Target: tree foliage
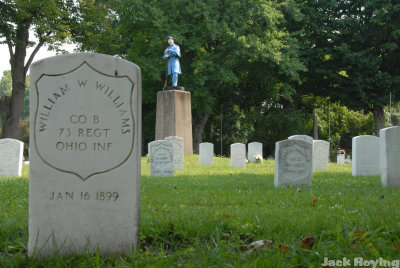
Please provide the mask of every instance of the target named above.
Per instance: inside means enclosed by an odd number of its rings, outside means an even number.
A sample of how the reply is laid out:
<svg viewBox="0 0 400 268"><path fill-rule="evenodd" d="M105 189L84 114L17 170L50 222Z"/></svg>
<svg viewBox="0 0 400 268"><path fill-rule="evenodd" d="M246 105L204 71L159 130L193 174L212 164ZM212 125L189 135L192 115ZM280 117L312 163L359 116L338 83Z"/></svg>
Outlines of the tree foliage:
<svg viewBox="0 0 400 268"><path fill-rule="evenodd" d="M344 104L354 109L374 112L376 124L375 133L384 126L384 118L383 107L389 103L389 95L391 91L394 99L399 100L400 96L400 69L397 63L400 59L400 3L396 0L370 0L366 1L358 0L354 1L340 0L335 1L325 0L302 1L302 11L304 15L304 33L303 37L304 51L303 57L307 60L308 71L304 76L303 90L322 96L329 96L334 100L339 100Z"/></svg>
<svg viewBox="0 0 400 268"><path fill-rule="evenodd" d="M82 0L78 1L70 0L5 0L0 2L0 43L7 45L9 50L12 79L12 90L11 95L2 95L0 102L0 110L3 129L1 137L20 138L22 113L25 91L25 81L28 70L37 52L46 44L52 49L58 49L60 44L70 39L71 35L72 29L77 30L80 26L81 19L87 10L83 8L87 3L93 4L97 1L91 0ZM27 55L27 47L35 47L31 55ZM36 42L30 34L32 30L37 41Z"/></svg>

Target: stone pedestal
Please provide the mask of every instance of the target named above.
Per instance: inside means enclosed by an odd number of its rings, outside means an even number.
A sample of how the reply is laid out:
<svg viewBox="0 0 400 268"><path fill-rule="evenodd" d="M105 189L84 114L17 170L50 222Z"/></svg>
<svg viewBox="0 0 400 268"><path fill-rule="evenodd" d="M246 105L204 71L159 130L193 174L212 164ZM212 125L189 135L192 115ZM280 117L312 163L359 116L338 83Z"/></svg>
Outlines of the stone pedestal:
<svg viewBox="0 0 400 268"><path fill-rule="evenodd" d="M192 120L191 107L191 95L189 91L175 90L169 90L167 91L159 91L157 94L156 126L155 137L156 140L162 140L166 137L171 136L183 137L184 150L184 154L193 154Z"/></svg>

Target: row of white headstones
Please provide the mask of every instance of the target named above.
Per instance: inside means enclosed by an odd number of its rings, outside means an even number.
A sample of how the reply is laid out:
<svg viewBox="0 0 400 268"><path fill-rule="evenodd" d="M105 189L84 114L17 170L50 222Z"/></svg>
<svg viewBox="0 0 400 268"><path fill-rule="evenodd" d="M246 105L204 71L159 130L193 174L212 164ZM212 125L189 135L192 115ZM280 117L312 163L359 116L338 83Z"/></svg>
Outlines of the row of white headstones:
<svg viewBox="0 0 400 268"><path fill-rule="evenodd" d="M329 157L329 142L322 140L315 140L311 137L306 135L294 135L285 140L277 142L275 148L275 177L274 182L275 186L282 186L290 184L311 184L313 170L324 170L328 169ZM400 156L400 150L396 148L400 135L400 127L389 127L381 130L380 137L365 135L354 137L352 141L353 162L352 171L352 176L368 176L381 175L382 186L400 186L400 169L396 171L398 160ZM174 170L183 168L183 139L179 137L169 137L164 140L159 140L151 142L148 146L151 176L174 176ZM247 162L246 157L246 145L242 143L235 143L230 146L231 167L245 167ZM200 160L200 164L213 164L214 148L213 143L201 143L199 147ZM262 143L256 142L248 143L248 153L247 157L249 162L262 162L263 158Z"/></svg>
<svg viewBox="0 0 400 268"><path fill-rule="evenodd" d="M329 154L329 142L321 140L313 140L311 136L301 135L294 135L285 140L276 143L276 179L275 184L279 186L285 184L311 184L312 170L328 170ZM365 135L354 137L352 141L352 153L353 159L352 176L372 176L382 174L382 186L400 186L400 169L397 170L400 153L397 136L400 131L400 127L392 127L381 130L380 137ZM148 144L148 148L151 168L151 176L174 176L174 170L181 170L184 164L183 141L181 137L172 136L161 140L154 141ZM12 139L1 139L0 144L0 176L21 176L23 157L23 142ZM242 143L231 144L231 167L246 167L246 145ZM199 147L200 164L214 164L214 145L210 143L201 143ZM248 151L247 158L249 162L263 162L263 156L262 143L253 142L248 144ZM312 145L311 149L306 145L298 141L304 141Z"/></svg>

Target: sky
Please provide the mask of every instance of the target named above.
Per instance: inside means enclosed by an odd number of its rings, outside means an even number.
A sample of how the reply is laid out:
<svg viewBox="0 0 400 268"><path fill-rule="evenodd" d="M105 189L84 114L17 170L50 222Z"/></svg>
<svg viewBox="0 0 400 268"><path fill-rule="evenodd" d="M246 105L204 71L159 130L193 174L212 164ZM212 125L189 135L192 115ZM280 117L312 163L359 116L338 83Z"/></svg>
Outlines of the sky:
<svg viewBox="0 0 400 268"><path fill-rule="evenodd" d="M3 44L0 44L0 80L3 75L4 70L9 70L11 69L9 61L10 59L9 53L7 45ZM48 51L48 47L47 46L43 46L38 52L35 57L33 61L34 62L48 57L55 56L57 52L53 51ZM71 44L67 44L61 47L69 52L73 52L73 51L76 46ZM25 61L27 61L28 60L30 55L34 48L33 47L28 49L27 54Z"/></svg>

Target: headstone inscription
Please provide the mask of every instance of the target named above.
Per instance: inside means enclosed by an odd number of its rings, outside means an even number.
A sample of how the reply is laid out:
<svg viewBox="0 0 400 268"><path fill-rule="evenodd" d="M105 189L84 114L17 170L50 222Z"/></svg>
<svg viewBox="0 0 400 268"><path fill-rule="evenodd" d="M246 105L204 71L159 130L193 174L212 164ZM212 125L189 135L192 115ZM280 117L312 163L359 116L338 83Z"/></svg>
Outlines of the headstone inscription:
<svg viewBox="0 0 400 268"><path fill-rule="evenodd" d="M18 177L22 175L23 151L23 142L14 139L6 138L4 139L0 139L0 176L18 176Z"/></svg>
<svg viewBox="0 0 400 268"><path fill-rule="evenodd" d="M175 136L170 136L165 138L164 139L164 140L169 141L173 143L173 147L174 149L173 154L174 170L179 170L183 168L184 164L184 147L183 142L184 144L183 138Z"/></svg>
<svg viewBox="0 0 400 268"><path fill-rule="evenodd" d="M207 143L207 142L205 143L200 143L199 146L199 158L200 164L213 164L214 145L211 143Z"/></svg>
<svg viewBox="0 0 400 268"><path fill-rule="evenodd" d="M150 163L150 176L174 176L174 146L172 142L164 140L155 140L157 141L150 142L148 146L149 147Z"/></svg>
<svg viewBox="0 0 400 268"><path fill-rule="evenodd" d="M383 187L400 187L400 166L399 162L400 156L400 126L396 126L392 127L381 129L379 133L380 145L380 159L381 179L381 183Z"/></svg>
<svg viewBox="0 0 400 268"><path fill-rule="evenodd" d="M245 167L246 165L246 148L245 144L241 143L233 143L235 144L231 144L230 148L231 158L231 167Z"/></svg>
<svg viewBox="0 0 400 268"><path fill-rule="evenodd" d="M284 141L277 142L275 148L275 166L274 183L275 187L284 186L294 184L307 184L311 185L311 180L313 172L312 163L312 150L313 148L311 143L303 140L282 140Z"/></svg>
<svg viewBox="0 0 400 268"><path fill-rule="evenodd" d="M263 152L262 143L257 142L253 142L248 144L248 161L252 163L258 162L262 162L263 160Z"/></svg>
<svg viewBox="0 0 400 268"><path fill-rule="evenodd" d="M313 152L314 150L313 157L313 168L316 170L326 170L328 169L329 157L329 142L322 140L314 140L313 143Z"/></svg>
<svg viewBox="0 0 400 268"><path fill-rule="evenodd" d="M379 141L379 137L374 136L370 135L361 135L363 136L352 137L352 157L353 155L352 164L352 176L372 176L380 174L380 160Z"/></svg>
<svg viewBox="0 0 400 268"><path fill-rule="evenodd" d="M48 256L54 253L66 255L83 252L95 253L98 247L100 255L131 254L132 247L137 248L139 237L139 220L141 161L141 72L138 66L130 62L107 55L87 53L77 53L53 57L36 62L31 66L30 125L30 160L29 231L28 254Z"/></svg>

